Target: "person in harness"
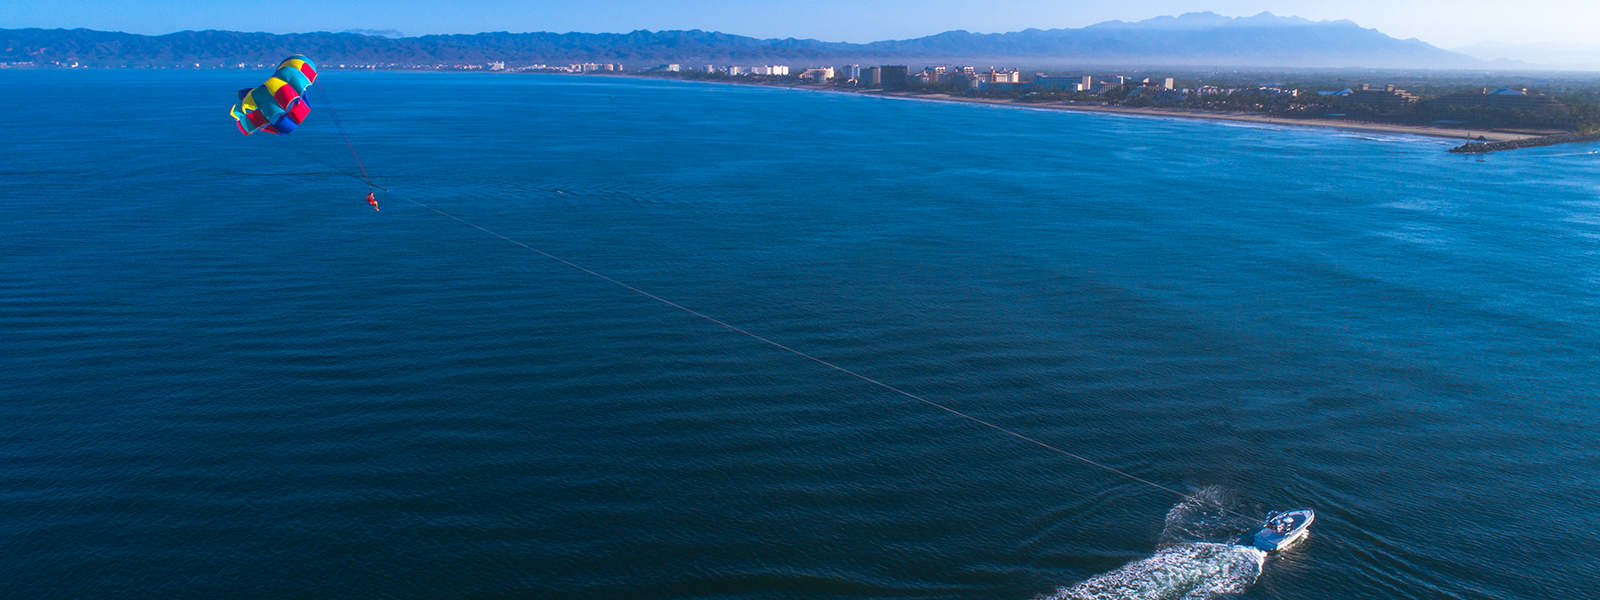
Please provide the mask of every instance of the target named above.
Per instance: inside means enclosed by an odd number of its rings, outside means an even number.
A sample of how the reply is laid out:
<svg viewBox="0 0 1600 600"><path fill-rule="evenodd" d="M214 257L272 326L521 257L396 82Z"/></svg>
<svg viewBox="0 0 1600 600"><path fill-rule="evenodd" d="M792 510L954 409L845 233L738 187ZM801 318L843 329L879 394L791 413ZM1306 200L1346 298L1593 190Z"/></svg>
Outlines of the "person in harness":
<svg viewBox="0 0 1600 600"><path fill-rule="evenodd" d="M373 192L369 192L369 193L366 199L369 204L373 207L375 211L379 210L378 204L374 196Z"/></svg>

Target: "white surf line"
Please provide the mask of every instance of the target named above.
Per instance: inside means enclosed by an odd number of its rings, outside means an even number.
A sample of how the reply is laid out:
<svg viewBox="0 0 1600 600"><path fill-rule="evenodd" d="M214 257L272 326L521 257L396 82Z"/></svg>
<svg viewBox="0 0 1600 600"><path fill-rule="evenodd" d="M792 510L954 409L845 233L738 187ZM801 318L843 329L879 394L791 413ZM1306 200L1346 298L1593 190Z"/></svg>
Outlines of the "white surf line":
<svg viewBox="0 0 1600 600"><path fill-rule="evenodd" d="M1046 449L1157 489L1186 498L1187 494L1017 432L898 388L793 348L638 288L559 257L404 195L391 192L390 194L485 233L645 297L695 316L764 343L866 382ZM1223 512L1246 518L1254 518L1222 508Z"/></svg>

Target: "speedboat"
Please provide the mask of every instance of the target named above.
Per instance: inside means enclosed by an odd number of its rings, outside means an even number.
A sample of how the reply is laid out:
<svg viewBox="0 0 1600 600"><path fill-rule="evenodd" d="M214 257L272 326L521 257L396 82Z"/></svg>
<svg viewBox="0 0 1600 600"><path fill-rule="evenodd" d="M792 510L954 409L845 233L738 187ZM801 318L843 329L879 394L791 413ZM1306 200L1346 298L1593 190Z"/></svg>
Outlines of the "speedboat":
<svg viewBox="0 0 1600 600"><path fill-rule="evenodd" d="M1261 529L1254 535L1253 544L1256 548L1271 552L1280 551L1302 540L1306 535L1309 526L1316 517L1313 510L1306 508L1271 514Z"/></svg>

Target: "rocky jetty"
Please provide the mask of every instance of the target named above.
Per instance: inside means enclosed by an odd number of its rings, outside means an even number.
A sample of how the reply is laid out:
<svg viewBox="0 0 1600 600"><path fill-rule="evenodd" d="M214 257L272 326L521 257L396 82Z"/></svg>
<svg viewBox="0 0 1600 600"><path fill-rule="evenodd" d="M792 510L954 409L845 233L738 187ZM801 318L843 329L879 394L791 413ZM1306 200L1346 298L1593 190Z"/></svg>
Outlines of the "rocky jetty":
<svg viewBox="0 0 1600 600"><path fill-rule="evenodd" d="M1478 154L1491 152L1552 145L1567 143L1600 141L1600 134L1564 134L1560 135L1527 138L1519 140L1504 141L1487 143L1479 142L1469 142L1463 145L1450 149L1449 153L1466 154Z"/></svg>

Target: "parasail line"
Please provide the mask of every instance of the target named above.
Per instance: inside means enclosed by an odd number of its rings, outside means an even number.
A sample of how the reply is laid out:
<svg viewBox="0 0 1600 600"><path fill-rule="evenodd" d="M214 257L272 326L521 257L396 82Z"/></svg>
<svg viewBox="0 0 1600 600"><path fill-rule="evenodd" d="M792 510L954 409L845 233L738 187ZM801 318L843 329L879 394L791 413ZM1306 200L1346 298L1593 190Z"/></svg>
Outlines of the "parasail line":
<svg viewBox="0 0 1600 600"><path fill-rule="evenodd" d="M392 193L388 189L378 185L374 183L369 179L365 179L346 173L341 173L349 177L360 180L364 180L370 187L378 189L383 191Z"/></svg>
<svg viewBox="0 0 1600 600"><path fill-rule="evenodd" d="M540 255L640 295L816 363L903 396L1021 440L1156 489L1182 497L1189 497L1182 492L1064 449L909 392L796 349L610 277L474 223L404 195L390 192L401 199ZM1223 508L1223 512L1246 518L1252 517Z"/></svg>
<svg viewBox="0 0 1600 600"><path fill-rule="evenodd" d="M346 132L337 116L332 99L328 96L325 85L319 89L319 93L327 100L326 104L331 118L346 144L348 149L357 163L361 171L363 180L371 187L375 187L384 191L389 192L389 190L374 185L367 173Z"/></svg>

